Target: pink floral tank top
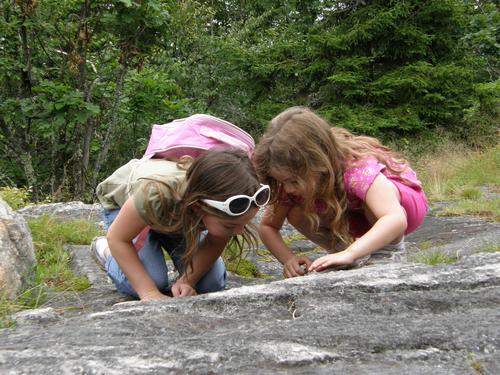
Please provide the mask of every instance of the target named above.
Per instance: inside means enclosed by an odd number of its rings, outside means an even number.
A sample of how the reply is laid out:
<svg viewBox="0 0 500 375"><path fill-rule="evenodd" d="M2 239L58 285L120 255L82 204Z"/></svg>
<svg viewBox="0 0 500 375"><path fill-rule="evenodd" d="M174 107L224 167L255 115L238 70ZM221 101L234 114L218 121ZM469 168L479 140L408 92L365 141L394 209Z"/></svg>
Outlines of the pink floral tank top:
<svg viewBox="0 0 500 375"><path fill-rule="evenodd" d="M381 173L390 180L398 181L418 191L422 191L422 183L418 180L415 171L409 167L399 176L391 173L384 164L381 164L376 158L370 157L351 163L349 167L345 169L344 176L345 188L348 199L355 207L360 205L365 199L368 190L379 173Z"/></svg>

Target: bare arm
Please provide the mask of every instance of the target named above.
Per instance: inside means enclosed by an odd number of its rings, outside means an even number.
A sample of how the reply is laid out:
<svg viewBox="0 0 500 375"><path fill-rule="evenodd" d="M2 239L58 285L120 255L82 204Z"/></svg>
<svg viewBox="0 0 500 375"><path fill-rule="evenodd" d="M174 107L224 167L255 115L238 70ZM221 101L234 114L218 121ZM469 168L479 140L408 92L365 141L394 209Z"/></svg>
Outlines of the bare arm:
<svg viewBox="0 0 500 375"><path fill-rule="evenodd" d="M141 262L133 245L132 241L147 225L141 217L135 207L132 198L129 198L122 207L117 217L109 229L107 236L110 251L141 300L153 300L167 298L158 289Z"/></svg>
<svg viewBox="0 0 500 375"><path fill-rule="evenodd" d="M367 207L375 217L376 221L370 230L353 243L347 250L357 259L370 254L375 251L388 244L397 238L403 235L407 227L406 213L400 203L399 193L395 187L384 175L380 174L369 189L366 196L365 203Z"/></svg>
<svg viewBox="0 0 500 375"><path fill-rule="evenodd" d="M340 252L322 257L315 260L310 268L311 271L320 271L328 267L336 265L347 265L352 263L356 260L370 254L404 234L407 226L406 214L400 203L399 195L394 185L383 175L379 174L375 179L368 191L366 196L365 203L366 207L376 219L374 224L369 231L359 238L346 249Z"/></svg>
<svg viewBox="0 0 500 375"><path fill-rule="evenodd" d="M191 295L189 291L190 287L193 290L198 281L206 274L213 265L217 259L222 253L229 239L230 238L219 238L207 233L193 257L192 267L187 267L185 272L176 282L172 287L173 297Z"/></svg>
<svg viewBox="0 0 500 375"><path fill-rule="evenodd" d="M280 233L280 230L288 214L289 208L284 206L278 206L276 209L270 206L266 208L265 213L260 223L258 229L261 240L268 249L284 266L284 277L291 277L302 276L306 272L300 267L303 263L306 267L306 268L310 266L311 262L309 258L305 257L297 257L288 247L285 243Z"/></svg>
<svg viewBox="0 0 500 375"><path fill-rule="evenodd" d="M268 249L283 265L290 257L294 256L293 252L287 247L280 233L280 230L284 223L288 211L287 207L281 206L276 209L270 206L266 208L262 219L259 224L258 231L261 240Z"/></svg>

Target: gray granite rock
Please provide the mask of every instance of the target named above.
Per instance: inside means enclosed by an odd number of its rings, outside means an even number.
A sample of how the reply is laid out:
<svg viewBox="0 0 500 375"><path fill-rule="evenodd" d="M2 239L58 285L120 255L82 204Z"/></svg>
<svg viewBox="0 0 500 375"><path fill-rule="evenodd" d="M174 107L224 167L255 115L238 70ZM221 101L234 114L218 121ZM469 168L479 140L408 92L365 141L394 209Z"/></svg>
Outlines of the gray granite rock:
<svg viewBox="0 0 500 375"><path fill-rule="evenodd" d="M15 298L22 290L32 287L34 282L34 275L33 270L36 265L35 253L30 231L24 218L17 213L13 211L7 203L0 199L0 298L3 297L11 299Z"/></svg>
<svg viewBox="0 0 500 375"><path fill-rule="evenodd" d="M30 325L0 331L0 373L13 374L115 374L320 374L343 373L370 374L472 374L478 366L484 374L500 374L500 253L466 256L457 264L431 267L398 263L379 265L351 270L308 275L304 277L230 289L226 291L193 297L148 303L133 302L118 304L105 310L47 323L35 329Z"/></svg>
<svg viewBox="0 0 500 375"><path fill-rule="evenodd" d="M45 308L41 308L29 310L22 311L17 313L13 315L13 321L18 325L26 325L33 324L35 325L48 323L58 321L62 317L51 307L47 307Z"/></svg>
<svg viewBox="0 0 500 375"><path fill-rule="evenodd" d="M95 204L88 204L78 201L71 202L62 202L27 206L16 211L28 219L36 218L41 216L46 215L63 219L74 220L87 220L97 222L101 221L101 205L97 203Z"/></svg>

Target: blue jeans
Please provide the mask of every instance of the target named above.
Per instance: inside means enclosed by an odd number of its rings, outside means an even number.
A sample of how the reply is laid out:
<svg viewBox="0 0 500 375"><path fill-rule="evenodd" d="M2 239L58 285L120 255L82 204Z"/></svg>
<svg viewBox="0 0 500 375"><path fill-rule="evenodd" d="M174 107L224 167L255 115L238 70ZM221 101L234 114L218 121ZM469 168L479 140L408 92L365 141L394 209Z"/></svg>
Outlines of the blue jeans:
<svg viewBox="0 0 500 375"><path fill-rule="evenodd" d="M186 249L185 241L182 235L176 234L166 234L157 232L150 230L144 245L137 254L147 272L153 280L160 291L165 292L169 292L168 269L163 255L162 246L170 256L176 269L182 274L184 270L182 258ZM217 291L225 289L226 283L226 269L223 261L220 256L209 271L200 279L195 288L198 293L204 293ZM137 294L130 284L127 278L112 255L107 258L105 266L107 272L113 281L118 291L132 296L138 298ZM113 210L108 210L104 209L102 213L105 227L107 230L118 214L119 209Z"/></svg>

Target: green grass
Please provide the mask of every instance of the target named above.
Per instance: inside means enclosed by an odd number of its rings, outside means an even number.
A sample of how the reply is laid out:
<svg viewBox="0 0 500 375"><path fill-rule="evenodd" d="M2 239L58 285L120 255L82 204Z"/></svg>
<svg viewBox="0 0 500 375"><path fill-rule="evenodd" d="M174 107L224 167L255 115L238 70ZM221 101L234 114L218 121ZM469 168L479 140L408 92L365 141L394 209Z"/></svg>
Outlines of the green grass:
<svg viewBox="0 0 500 375"><path fill-rule="evenodd" d="M448 201L449 204L443 213L447 215L472 215L479 216L491 221L500 221L500 200L494 196L500 192L500 145L488 149L479 151L472 151L459 144L445 143L438 151L416 159L413 163L430 201Z"/></svg>
<svg viewBox="0 0 500 375"><path fill-rule="evenodd" d="M4 186L6 187L0 187L0 197L14 210L20 209L28 204L32 193L31 189L23 187L22 188L12 187Z"/></svg>
<svg viewBox="0 0 500 375"><path fill-rule="evenodd" d="M267 278L268 276L259 272L257 266L252 262L244 258L244 254L241 254L235 244L229 244L224 250L223 257L227 270L243 277L254 278Z"/></svg>
<svg viewBox="0 0 500 375"><path fill-rule="evenodd" d="M435 249L431 250L424 250L409 256L409 260L415 263L425 264L432 266L440 264L452 264L458 261L461 258L456 254L451 254L439 249Z"/></svg>
<svg viewBox="0 0 500 375"><path fill-rule="evenodd" d="M71 244L88 245L94 236L101 234L93 222L81 221L60 221L44 215L38 219L28 221L35 249L37 264L35 275L35 287L26 290L21 293L13 301L0 296L0 328L13 326L8 316L17 311L41 307L46 301L47 292L73 291L78 292L86 289L91 286L87 278L76 276L70 268L70 255L64 248L64 244Z"/></svg>
<svg viewBox="0 0 500 375"><path fill-rule="evenodd" d="M492 253L496 252L500 252L500 244L490 244L492 245L487 245L480 249L480 252Z"/></svg>
<svg viewBox="0 0 500 375"><path fill-rule="evenodd" d="M482 199L483 195L480 189L472 187L468 187L464 189L459 193L459 194L461 198L468 200L477 200Z"/></svg>
<svg viewBox="0 0 500 375"><path fill-rule="evenodd" d="M474 354L473 353L469 353L466 357L466 360L476 375L482 375L485 373L482 364L476 359Z"/></svg>
<svg viewBox="0 0 500 375"><path fill-rule="evenodd" d="M436 249L437 244L433 244L429 241L423 241L418 244L419 251L408 255L408 261L415 263L425 264L431 266L441 264L452 264L458 261L462 257L457 253L450 253L437 247ZM500 244L489 244L474 251L478 253L489 253L500 252Z"/></svg>
<svg viewBox="0 0 500 375"><path fill-rule="evenodd" d="M28 221L36 251L37 265L36 279L38 284L46 285L56 291L69 290L81 291L89 287L89 283L87 279L74 275L70 267L70 255L64 248L64 244L88 245L94 236L100 234L94 223L80 220L76 221L59 221L47 216L42 216L41 218Z"/></svg>
<svg viewBox="0 0 500 375"><path fill-rule="evenodd" d="M467 215L471 215L480 217L487 220L494 221L500 221L500 199L495 199L489 200L485 199L481 199L475 200L468 199L464 200L458 200L454 201L439 214L446 216Z"/></svg>
<svg viewBox="0 0 500 375"><path fill-rule="evenodd" d="M10 319L10 315L22 310L38 308L44 303L46 296L46 292L44 288L40 286L36 286L20 293L15 300L8 299L4 296L0 296L0 328L9 328L14 326L14 322Z"/></svg>
<svg viewBox="0 0 500 375"><path fill-rule="evenodd" d="M248 260L241 257L238 261L232 261L226 264L227 270L231 272L235 273L241 276L249 278L263 278L266 276L259 272L255 264Z"/></svg>
<svg viewBox="0 0 500 375"><path fill-rule="evenodd" d="M491 184L496 185L500 185L500 145L493 148L482 152L472 152L466 160L458 166L453 176L449 181L452 186L478 186Z"/></svg>
<svg viewBox="0 0 500 375"><path fill-rule="evenodd" d="M421 250L426 250L433 246L431 241L429 241L425 240L418 243L418 248Z"/></svg>

